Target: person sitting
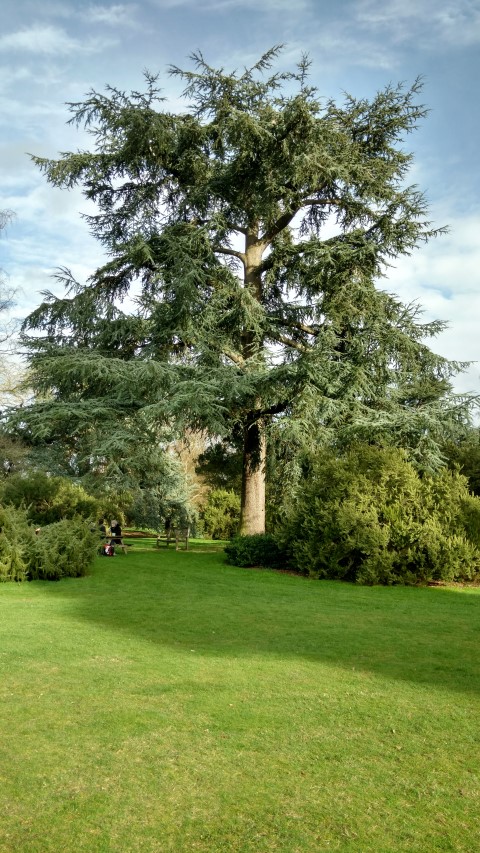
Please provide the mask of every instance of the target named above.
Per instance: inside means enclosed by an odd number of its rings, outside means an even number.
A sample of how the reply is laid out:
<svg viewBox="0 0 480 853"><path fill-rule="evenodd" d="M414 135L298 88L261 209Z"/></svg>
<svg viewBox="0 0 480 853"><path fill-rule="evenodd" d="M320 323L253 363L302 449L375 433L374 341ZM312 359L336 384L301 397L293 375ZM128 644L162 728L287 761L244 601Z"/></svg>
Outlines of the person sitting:
<svg viewBox="0 0 480 853"><path fill-rule="evenodd" d="M124 554L128 554L127 546L123 542L122 536L122 532L120 524L116 519L112 519L110 529L110 536L111 534L110 544L114 546L122 549Z"/></svg>
<svg viewBox="0 0 480 853"><path fill-rule="evenodd" d="M105 556L114 556L114 547L107 540L107 530L104 518L100 518L98 521L98 531L100 542L98 553Z"/></svg>

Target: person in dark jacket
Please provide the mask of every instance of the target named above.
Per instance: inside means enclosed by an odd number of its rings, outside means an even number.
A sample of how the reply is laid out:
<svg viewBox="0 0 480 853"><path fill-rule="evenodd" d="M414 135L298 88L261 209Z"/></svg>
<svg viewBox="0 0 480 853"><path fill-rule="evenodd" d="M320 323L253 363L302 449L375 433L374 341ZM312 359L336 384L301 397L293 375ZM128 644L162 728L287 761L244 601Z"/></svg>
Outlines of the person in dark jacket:
<svg viewBox="0 0 480 853"><path fill-rule="evenodd" d="M127 548L123 542L122 536L122 532L120 524L116 519L112 519L110 529L110 533L111 537L110 542L114 547L122 548L124 554L128 554Z"/></svg>

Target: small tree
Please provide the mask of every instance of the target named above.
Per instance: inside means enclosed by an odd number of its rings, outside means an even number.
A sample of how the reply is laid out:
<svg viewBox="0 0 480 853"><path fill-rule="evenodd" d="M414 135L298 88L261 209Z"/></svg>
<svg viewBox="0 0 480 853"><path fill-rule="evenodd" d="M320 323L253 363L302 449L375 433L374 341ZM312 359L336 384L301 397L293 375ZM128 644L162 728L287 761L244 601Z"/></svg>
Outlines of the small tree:
<svg viewBox="0 0 480 853"><path fill-rule="evenodd" d="M216 489L209 493L208 499L203 509L202 514L206 534L210 536L214 539L230 539L238 530L240 518L240 502L239 497L232 492L222 489Z"/></svg>
<svg viewBox="0 0 480 853"><path fill-rule="evenodd" d="M66 188L81 185L87 198L97 204L98 212L87 219L110 258L83 286L65 269L58 274L68 289L64 299L48 294L25 325L46 335L30 340L36 388L49 397L20 416L35 438L81 434L93 453L100 434L111 435L114 421L125 429L164 424L230 438L233 429L241 435L243 460L241 529L244 534L265 530L265 456L269 425L287 419L308 434L312 428L338 429L340 425L400 433L416 444L428 433L433 439L428 450L436 453L435 427L443 417L451 365L431 353L423 339L441 330L441 323L420 324L417 311L374 286L388 264L436 234L428 222L425 201L419 190L404 183L412 158L403 148L403 139L426 114L417 101L419 82L409 88L388 86L370 101L347 96L343 105L321 99L309 84L307 59L294 72L269 73L280 48L273 48L255 65L239 74L211 68L198 53L192 70L170 69L183 83L190 108L175 114L164 107L153 76L146 74L146 93L91 92L84 102L71 105L74 123L85 126L93 138L93 150L63 154L57 161L33 157L52 185ZM134 287L138 312L121 311L120 302ZM437 391L433 404L429 389L433 382Z"/></svg>

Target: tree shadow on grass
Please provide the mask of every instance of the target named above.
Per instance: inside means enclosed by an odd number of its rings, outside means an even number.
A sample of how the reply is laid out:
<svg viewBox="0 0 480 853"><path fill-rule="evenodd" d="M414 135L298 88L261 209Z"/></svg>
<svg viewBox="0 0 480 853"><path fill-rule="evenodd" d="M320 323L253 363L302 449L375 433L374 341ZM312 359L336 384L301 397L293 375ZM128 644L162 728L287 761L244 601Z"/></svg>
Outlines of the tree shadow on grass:
<svg viewBox="0 0 480 853"><path fill-rule="evenodd" d="M135 554L113 560L98 560L90 577L44 586L46 592L66 598L72 615L127 636L142 638L153 643L219 657L226 656L272 655L288 658L295 657L377 674L390 678L462 692L480 692L480 665L478 647L480 623L480 593L444 588L362 587L339 582L315 581L266 570L247 570L225 565L223 554L165 553Z"/></svg>

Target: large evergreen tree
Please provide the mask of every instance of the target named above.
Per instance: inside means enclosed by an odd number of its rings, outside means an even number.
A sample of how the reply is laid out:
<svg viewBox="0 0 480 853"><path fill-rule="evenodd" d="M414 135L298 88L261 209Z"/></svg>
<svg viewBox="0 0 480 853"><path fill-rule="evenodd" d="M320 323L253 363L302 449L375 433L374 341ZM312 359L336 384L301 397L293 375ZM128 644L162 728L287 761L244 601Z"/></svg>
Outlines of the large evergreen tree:
<svg viewBox="0 0 480 853"><path fill-rule="evenodd" d="M344 105L320 99L309 83L306 59L293 73L270 73L277 47L242 74L213 69L197 54L192 71L170 70L185 83L186 111L170 113L158 93L156 77L146 75L146 92L127 94L111 87L103 94L92 91L83 103L71 104L72 121L85 126L93 137L93 150L62 154L58 160L34 159L55 187L81 186L99 212L88 218L93 233L105 247L109 260L81 285L66 270L60 274L68 288L64 299L48 294L26 324L37 332L30 342L37 389L48 397L21 415L34 436L81 435L87 459L89 437L112 439L116 426L138 423L204 431L213 436L241 435L243 446L242 533L264 530L266 437L272 421L277 429L284 418L308 432L322 427L395 431L414 443L432 432L449 385L450 364L433 355L423 340L441 329L440 323L421 325L416 308L406 306L374 285L390 262L433 236L423 195L405 181L412 158L401 145L426 112L417 102L419 85L388 87L369 101L346 96ZM129 293L136 298L136 310L127 310L123 301Z"/></svg>

